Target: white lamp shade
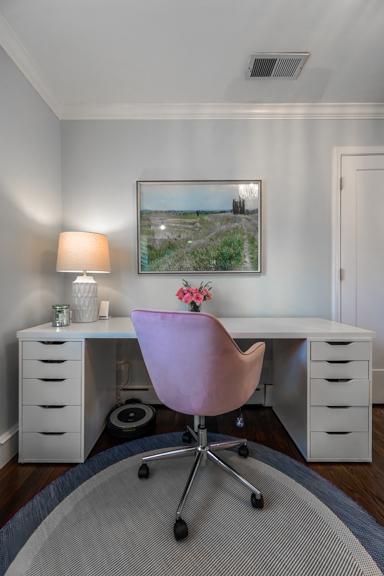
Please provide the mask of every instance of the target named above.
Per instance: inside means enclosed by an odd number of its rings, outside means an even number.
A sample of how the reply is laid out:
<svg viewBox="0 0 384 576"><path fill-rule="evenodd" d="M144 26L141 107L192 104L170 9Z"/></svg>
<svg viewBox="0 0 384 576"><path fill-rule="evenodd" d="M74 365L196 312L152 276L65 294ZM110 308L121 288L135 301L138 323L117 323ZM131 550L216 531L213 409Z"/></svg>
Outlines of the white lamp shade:
<svg viewBox="0 0 384 576"><path fill-rule="evenodd" d="M108 239L105 235L96 233L68 231L70 232L62 232L59 237L58 253L57 260L57 271L62 272L69 272L76 273L80 272L101 273L106 273L110 272L110 259Z"/></svg>

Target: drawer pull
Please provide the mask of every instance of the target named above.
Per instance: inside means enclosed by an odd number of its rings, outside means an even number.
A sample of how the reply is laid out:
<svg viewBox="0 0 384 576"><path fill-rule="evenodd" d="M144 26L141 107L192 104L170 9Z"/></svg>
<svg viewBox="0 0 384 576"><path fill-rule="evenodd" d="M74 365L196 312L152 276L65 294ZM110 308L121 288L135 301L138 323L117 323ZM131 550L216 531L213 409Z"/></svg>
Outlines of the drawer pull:
<svg viewBox="0 0 384 576"><path fill-rule="evenodd" d="M65 434L65 432L40 432L41 435L45 435L60 436Z"/></svg>
<svg viewBox="0 0 384 576"><path fill-rule="evenodd" d="M347 405L346 405L327 405L326 407L329 409L347 409L351 407Z"/></svg>
<svg viewBox="0 0 384 576"><path fill-rule="evenodd" d="M66 360L51 360L46 359L42 360L38 360L41 362L47 364L61 364L66 362Z"/></svg>
<svg viewBox="0 0 384 576"><path fill-rule="evenodd" d="M61 409L65 408L65 405L40 405L40 408L47 409Z"/></svg>
<svg viewBox="0 0 384 576"><path fill-rule="evenodd" d="M40 344L47 345L61 345L65 344L65 341L57 341L53 340L55 341L39 341Z"/></svg>
<svg viewBox="0 0 384 576"><path fill-rule="evenodd" d="M347 364L351 363L351 360L335 360L331 361L326 361L327 363L332 365L335 364Z"/></svg>
<svg viewBox="0 0 384 576"><path fill-rule="evenodd" d="M65 378L38 378L39 381L46 382L62 382L66 380Z"/></svg>
<svg viewBox="0 0 384 576"><path fill-rule="evenodd" d="M326 378L324 379L328 382L335 383L343 383L350 382L353 380L351 379L340 379Z"/></svg>
<svg viewBox="0 0 384 576"><path fill-rule="evenodd" d="M328 341L326 342L328 345L335 346L347 346L352 344L352 342L346 342L348 341L342 342L343 341L338 342Z"/></svg>
<svg viewBox="0 0 384 576"><path fill-rule="evenodd" d="M337 431L328 431L330 432L326 432L326 434L331 435L346 435L351 434L351 432Z"/></svg>

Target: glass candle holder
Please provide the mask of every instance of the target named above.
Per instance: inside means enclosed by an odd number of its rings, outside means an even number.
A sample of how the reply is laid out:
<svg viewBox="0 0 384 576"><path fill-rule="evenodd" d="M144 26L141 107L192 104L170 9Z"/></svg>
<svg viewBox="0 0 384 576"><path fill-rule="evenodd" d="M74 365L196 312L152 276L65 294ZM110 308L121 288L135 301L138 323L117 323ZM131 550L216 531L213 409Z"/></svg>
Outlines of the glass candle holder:
<svg viewBox="0 0 384 576"><path fill-rule="evenodd" d="M52 327L62 327L70 325L70 306L67 304L63 304L59 305L52 305Z"/></svg>

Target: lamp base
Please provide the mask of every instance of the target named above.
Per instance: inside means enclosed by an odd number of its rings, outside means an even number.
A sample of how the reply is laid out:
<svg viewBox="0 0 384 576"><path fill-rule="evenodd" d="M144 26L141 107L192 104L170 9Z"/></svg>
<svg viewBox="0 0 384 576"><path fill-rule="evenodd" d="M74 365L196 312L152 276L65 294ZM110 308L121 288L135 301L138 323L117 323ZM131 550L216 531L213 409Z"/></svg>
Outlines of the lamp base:
<svg viewBox="0 0 384 576"><path fill-rule="evenodd" d="M84 276L78 276L72 285L72 322L77 323L86 323L98 321L98 307L97 284L92 276L82 275Z"/></svg>

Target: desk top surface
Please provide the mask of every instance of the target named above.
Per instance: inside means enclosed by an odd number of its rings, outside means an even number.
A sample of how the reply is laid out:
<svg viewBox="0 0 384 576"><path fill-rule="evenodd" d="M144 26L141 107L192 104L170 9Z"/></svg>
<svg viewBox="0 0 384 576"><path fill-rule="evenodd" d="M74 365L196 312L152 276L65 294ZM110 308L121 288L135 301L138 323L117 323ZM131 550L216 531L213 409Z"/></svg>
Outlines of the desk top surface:
<svg viewBox="0 0 384 576"><path fill-rule="evenodd" d="M266 339L280 338L285 339L348 339L371 340L376 336L373 331L367 330L321 318L301 317L228 317L219 319L233 338ZM16 336L22 340L34 340L39 339L43 340L58 339L72 340L95 339L136 339L136 334L130 317L117 317L90 323L74 323L69 326L61 328L55 328L48 324L44 324L19 331Z"/></svg>

